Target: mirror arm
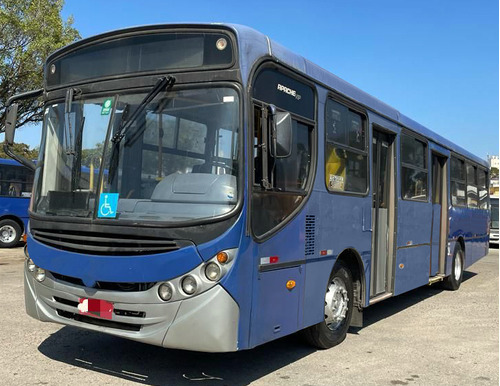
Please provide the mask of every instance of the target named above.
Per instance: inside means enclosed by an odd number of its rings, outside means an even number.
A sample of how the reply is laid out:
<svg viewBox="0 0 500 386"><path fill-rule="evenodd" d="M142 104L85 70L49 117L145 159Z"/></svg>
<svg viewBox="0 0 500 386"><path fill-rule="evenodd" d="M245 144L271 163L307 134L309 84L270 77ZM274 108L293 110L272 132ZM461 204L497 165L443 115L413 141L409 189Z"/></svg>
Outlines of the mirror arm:
<svg viewBox="0 0 500 386"><path fill-rule="evenodd" d="M23 100L32 98L36 98L42 95L44 90L43 87L42 89L38 89L25 92L14 95L8 99L5 105L6 109L7 108L14 102L19 100Z"/></svg>
<svg viewBox="0 0 500 386"><path fill-rule="evenodd" d="M4 152L10 157L28 168L35 171L36 166L33 162L24 157L13 152L12 147L14 138L14 134L16 126L17 112L17 106L15 106L14 115L12 122L9 122L9 125L13 125L9 131L10 135L6 132L4 146ZM21 100L32 99L37 98L43 94L44 90L42 89L37 89L14 95L8 99L5 105L6 111L8 111L10 106L16 101Z"/></svg>
<svg viewBox="0 0 500 386"><path fill-rule="evenodd" d="M24 157L13 152L10 146L6 143L5 142L3 148L5 153L10 157L28 168L34 171L36 168L36 164Z"/></svg>

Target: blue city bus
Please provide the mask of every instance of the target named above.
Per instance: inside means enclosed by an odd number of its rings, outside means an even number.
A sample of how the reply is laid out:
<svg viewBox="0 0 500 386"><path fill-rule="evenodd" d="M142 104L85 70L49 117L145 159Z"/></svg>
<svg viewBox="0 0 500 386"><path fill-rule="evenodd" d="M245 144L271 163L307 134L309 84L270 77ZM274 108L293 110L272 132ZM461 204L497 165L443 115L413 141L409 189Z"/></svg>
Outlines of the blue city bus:
<svg viewBox="0 0 500 386"><path fill-rule="evenodd" d="M329 348L343 341L349 326L362 327L363 308L421 286L437 283L450 290L458 290L465 269L488 253L488 163L256 31L243 26L216 24L184 24L137 27L106 33L74 43L50 55L45 66L44 88L9 98L6 127L6 149L13 144L17 101L39 96L45 105L40 157L36 167L24 277L27 313L38 320L79 327L169 348L211 352L244 350L299 331L317 348ZM93 184L82 182L81 167L93 168Z"/></svg>
<svg viewBox="0 0 500 386"><path fill-rule="evenodd" d="M0 159L0 248L9 248L17 246L27 227L29 217L28 213L28 209L32 192L33 180L33 171L19 163L11 159Z"/></svg>

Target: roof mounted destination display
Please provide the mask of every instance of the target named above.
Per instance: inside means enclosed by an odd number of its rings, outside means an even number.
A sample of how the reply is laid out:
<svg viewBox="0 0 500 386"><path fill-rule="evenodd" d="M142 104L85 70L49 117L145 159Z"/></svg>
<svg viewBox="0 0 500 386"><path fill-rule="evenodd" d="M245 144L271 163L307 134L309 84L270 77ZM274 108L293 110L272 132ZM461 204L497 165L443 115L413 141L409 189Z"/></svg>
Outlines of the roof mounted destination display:
<svg viewBox="0 0 500 386"><path fill-rule="evenodd" d="M208 33L157 32L123 37L118 36L110 40L90 44L74 50L47 63L46 68L46 77L47 87L52 87L77 83L91 79L106 78L135 73L160 72L171 72L176 70L229 67L233 62L233 46L232 41L228 35L216 32Z"/></svg>

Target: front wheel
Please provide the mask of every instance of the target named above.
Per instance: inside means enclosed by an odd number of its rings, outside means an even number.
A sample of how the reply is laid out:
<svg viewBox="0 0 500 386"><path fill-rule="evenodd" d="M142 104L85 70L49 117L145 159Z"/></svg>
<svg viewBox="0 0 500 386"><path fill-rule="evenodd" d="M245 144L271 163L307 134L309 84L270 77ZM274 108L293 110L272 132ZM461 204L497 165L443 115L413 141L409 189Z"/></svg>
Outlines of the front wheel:
<svg viewBox="0 0 500 386"><path fill-rule="evenodd" d="M16 246L20 238L21 234L21 229L17 222L9 219L4 220L0 221L0 248L10 248Z"/></svg>
<svg viewBox="0 0 500 386"><path fill-rule="evenodd" d="M340 263L337 269L330 276L325 295L324 304L324 319L323 321L304 330L304 335L307 341L314 346L321 349L325 349L330 348L339 344L345 339L350 323L352 315L354 300L352 277L350 270Z"/></svg>
<svg viewBox="0 0 500 386"><path fill-rule="evenodd" d="M461 284L463 276L463 272L465 261L465 254L458 242L455 247L454 254L452 261L452 269L451 274L444 279L443 283L443 287L448 290L454 290L452 291L458 290Z"/></svg>

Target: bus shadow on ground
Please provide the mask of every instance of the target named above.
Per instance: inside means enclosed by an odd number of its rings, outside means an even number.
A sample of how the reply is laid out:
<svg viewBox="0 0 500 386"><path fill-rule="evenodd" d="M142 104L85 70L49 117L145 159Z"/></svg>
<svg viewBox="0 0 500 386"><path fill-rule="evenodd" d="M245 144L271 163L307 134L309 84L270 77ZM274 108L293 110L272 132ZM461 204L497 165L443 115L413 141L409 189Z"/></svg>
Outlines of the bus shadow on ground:
<svg viewBox="0 0 500 386"><path fill-rule="evenodd" d="M371 306L363 311L363 326L366 327L379 321L396 314L426 299L434 296L445 290L437 283L431 286L425 286L414 289L401 295L384 300ZM462 283L477 275L476 273L468 271L464 271L462 281ZM349 332L356 333L361 329L358 328L350 328Z"/></svg>
<svg viewBox="0 0 500 386"><path fill-rule="evenodd" d="M44 355L52 359L72 365L135 382L150 385L191 385L195 384L210 385L246 385L267 375L316 351L315 349L307 345L295 334L249 350L231 353L202 353L179 350L166 349L108 335L67 326L52 335L39 345L38 349Z"/></svg>
<svg viewBox="0 0 500 386"><path fill-rule="evenodd" d="M298 334L285 337L250 350L232 353L215 354L166 349L90 331L67 326L57 331L40 344L38 348L41 353L51 359L68 364L135 382L150 385L192 385L198 383L205 385L246 385L280 369L317 351L305 343ZM364 327L368 326L395 314L443 291L438 285L418 288L400 296L388 299L364 310ZM465 271L463 281L469 280L477 274ZM356 333L359 329L351 328L350 333ZM284 376L282 380L286 382L288 377Z"/></svg>

